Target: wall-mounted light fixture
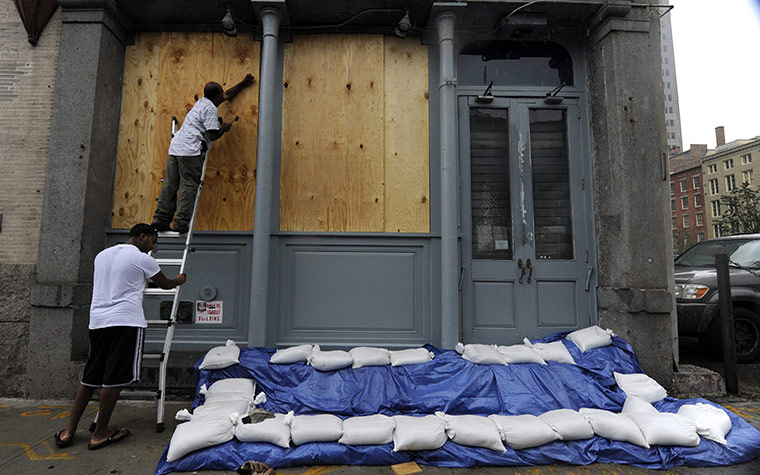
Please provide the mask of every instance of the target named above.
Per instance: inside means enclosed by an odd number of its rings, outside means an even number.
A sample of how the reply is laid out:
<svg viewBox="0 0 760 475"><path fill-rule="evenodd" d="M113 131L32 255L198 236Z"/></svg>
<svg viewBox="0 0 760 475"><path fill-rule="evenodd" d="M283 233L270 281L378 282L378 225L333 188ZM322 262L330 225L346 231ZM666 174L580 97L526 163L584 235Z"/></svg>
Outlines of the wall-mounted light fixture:
<svg viewBox="0 0 760 475"><path fill-rule="evenodd" d="M409 16L409 12L405 10L405 14L399 22L394 31L395 35L400 38L405 38L408 32L412 30L412 25Z"/></svg>
<svg viewBox="0 0 760 475"><path fill-rule="evenodd" d="M235 22L231 13L230 7L228 7L226 13L222 19L221 22L222 29L224 34L231 37L236 37L238 33L236 27Z"/></svg>

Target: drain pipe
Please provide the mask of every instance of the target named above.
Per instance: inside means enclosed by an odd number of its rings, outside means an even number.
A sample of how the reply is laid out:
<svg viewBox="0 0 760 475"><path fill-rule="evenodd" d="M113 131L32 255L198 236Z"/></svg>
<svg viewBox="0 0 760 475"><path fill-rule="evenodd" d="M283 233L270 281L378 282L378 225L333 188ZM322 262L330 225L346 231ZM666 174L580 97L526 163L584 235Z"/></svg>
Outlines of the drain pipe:
<svg viewBox="0 0 760 475"><path fill-rule="evenodd" d="M276 77L279 37L278 37L282 14L276 8L264 8L259 12L263 33L262 37L259 90L259 105L257 147L256 182L253 248L253 269L250 306L251 310L248 331L248 345L253 346L266 346L266 329L268 309L268 291L270 247L271 209L275 154L275 117Z"/></svg>
<svg viewBox="0 0 760 475"><path fill-rule="evenodd" d="M456 13L445 11L435 17L439 40L440 147L441 173L441 343L443 348L454 348L460 336L459 253L458 239L457 168L456 82L454 71L454 32L457 19Z"/></svg>

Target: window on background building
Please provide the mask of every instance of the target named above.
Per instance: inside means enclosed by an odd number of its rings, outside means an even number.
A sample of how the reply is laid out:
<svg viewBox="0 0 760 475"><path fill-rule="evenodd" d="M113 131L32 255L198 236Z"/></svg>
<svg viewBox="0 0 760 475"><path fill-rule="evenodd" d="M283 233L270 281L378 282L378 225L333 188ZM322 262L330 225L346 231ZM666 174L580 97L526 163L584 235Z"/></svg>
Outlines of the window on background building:
<svg viewBox="0 0 760 475"><path fill-rule="evenodd" d="M697 242L702 242L705 238L704 232L698 232L696 236L697 238Z"/></svg>
<svg viewBox="0 0 760 475"><path fill-rule="evenodd" d="M711 164L707 166L708 174L713 174L717 172L717 164Z"/></svg>
<svg viewBox="0 0 760 475"><path fill-rule="evenodd" d="M666 82L666 88L669 89L671 88L670 82Z"/></svg>
<svg viewBox="0 0 760 475"><path fill-rule="evenodd" d="M668 109L670 110L667 112L672 113L673 113L673 107L669 107Z"/></svg>
<svg viewBox="0 0 760 475"><path fill-rule="evenodd" d="M668 101L672 101L672 95L670 94L667 95ZM668 84L668 88L670 87ZM671 111L672 113L672 109L671 107Z"/></svg>
<svg viewBox="0 0 760 475"><path fill-rule="evenodd" d="M746 154L741 156L741 161L742 165L746 165L752 163L752 159L751 152L750 154Z"/></svg>
<svg viewBox="0 0 760 475"><path fill-rule="evenodd" d="M682 227L684 228L688 228L690 227L689 216L690 215L682 215Z"/></svg>
<svg viewBox="0 0 760 475"><path fill-rule="evenodd" d="M712 195L716 195L720 193L718 179L716 178L714 179L710 179L709 182L710 188L710 192Z"/></svg>
<svg viewBox="0 0 760 475"><path fill-rule="evenodd" d="M675 198L671 198L671 211L676 211L676 202Z"/></svg>
<svg viewBox="0 0 760 475"><path fill-rule="evenodd" d="M720 227L718 224L714 224L713 227L713 231L714 237L721 237Z"/></svg>
<svg viewBox="0 0 760 475"><path fill-rule="evenodd" d="M699 189L701 186L701 177L698 175L694 176L693 177L693 188L695 189Z"/></svg>
<svg viewBox="0 0 760 475"><path fill-rule="evenodd" d="M745 183L751 186L753 183L753 170L746 170L742 172L742 183Z"/></svg>
<svg viewBox="0 0 760 475"><path fill-rule="evenodd" d="M675 184L672 180L670 183L670 193L673 194L674 194L675 190Z"/></svg>
<svg viewBox="0 0 760 475"><path fill-rule="evenodd" d="M724 169L727 170L731 169L735 166L734 165L733 159L729 159L724 161Z"/></svg>
<svg viewBox="0 0 760 475"><path fill-rule="evenodd" d="M704 224L703 213L696 213L695 216L695 224L697 227L705 225Z"/></svg>
<svg viewBox="0 0 760 475"><path fill-rule="evenodd" d="M727 175L725 178L727 192L735 189L736 187L736 183L735 176L736 175L732 174L731 175Z"/></svg>
<svg viewBox="0 0 760 475"><path fill-rule="evenodd" d="M681 209L684 210L688 209L688 196L682 196L681 199Z"/></svg>
<svg viewBox="0 0 760 475"><path fill-rule="evenodd" d="M665 76L668 77L670 76L669 72L670 71L666 69L665 72Z"/></svg>
<svg viewBox="0 0 760 475"><path fill-rule="evenodd" d="M694 204L695 208L701 208L702 206L702 196L701 194L698 194L694 195Z"/></svg>
<svg viewBox="0 0 760 475"><path fill-rule="evenodd" d="M666 56L664 59L664 64L668 64L668 59Z"/></svg>
<svg viewBox="0 0 760 475"><path fill-rule="evenodd" d="M721 201L717 200L711 202L712 213L712 217L720 217L721 215L721 211L720 202Z"/></svg>
<svg viewBox="0 0 760 475"><path fill-rule="evenodd" d="M680 191L682 192L686 192L687 190L687 181L686 179L683 179L679 180Z"/></svg>
<svg viewBox="0 0 760 475"><path fill-rule="evenodd" d="M672 218L672 229L676 229L677 227L677 218L678 217L674 216Z"/></svg>

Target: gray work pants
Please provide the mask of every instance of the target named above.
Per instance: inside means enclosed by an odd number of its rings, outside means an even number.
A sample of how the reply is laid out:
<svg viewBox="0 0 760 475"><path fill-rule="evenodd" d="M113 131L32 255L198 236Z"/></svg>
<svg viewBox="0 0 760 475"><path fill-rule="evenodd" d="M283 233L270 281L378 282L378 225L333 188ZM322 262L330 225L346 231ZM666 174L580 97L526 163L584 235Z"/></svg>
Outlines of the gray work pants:
<svg viewBox="0 0 760 475"><path fill-rule="evenodd" d="M191 217L197 192L201 177L204 155L192 156L179 156L169 155L166 172L158 199L154 220L160 220L168 223L172 221L176 209L177 214L175 224L181 226L188 226Z"/></svg>

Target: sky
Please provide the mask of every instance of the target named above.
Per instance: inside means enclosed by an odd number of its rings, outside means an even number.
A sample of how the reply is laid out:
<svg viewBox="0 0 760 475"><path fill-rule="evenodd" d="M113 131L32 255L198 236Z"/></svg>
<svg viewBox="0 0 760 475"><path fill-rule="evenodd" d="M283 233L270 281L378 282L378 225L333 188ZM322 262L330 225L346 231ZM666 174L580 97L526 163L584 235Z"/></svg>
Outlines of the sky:
<svg viewBox="0 0 760 475"><path fill-rule="evenodd" d="M683 149L687 150L691 144L707 144L710 149L716 146L715 127L723 125L725 129L726 142L760 136L760 0L669 0L674 7L670 12L673 37L683 143Z"/></svg>

